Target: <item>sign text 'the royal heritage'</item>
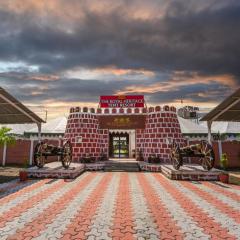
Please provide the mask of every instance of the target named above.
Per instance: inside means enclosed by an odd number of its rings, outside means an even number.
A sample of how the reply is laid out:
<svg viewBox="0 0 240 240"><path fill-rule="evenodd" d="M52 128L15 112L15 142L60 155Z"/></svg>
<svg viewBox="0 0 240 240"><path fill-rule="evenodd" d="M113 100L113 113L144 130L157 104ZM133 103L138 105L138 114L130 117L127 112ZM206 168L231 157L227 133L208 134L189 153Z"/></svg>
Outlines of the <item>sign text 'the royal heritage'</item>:
<svg viewBox="0 0 240 240"><path fill-rule="evenodd" d="M144 107L144 96L142 95L129 95L125 96L100 96L100 107L103 108L140 108Z"/></svg>

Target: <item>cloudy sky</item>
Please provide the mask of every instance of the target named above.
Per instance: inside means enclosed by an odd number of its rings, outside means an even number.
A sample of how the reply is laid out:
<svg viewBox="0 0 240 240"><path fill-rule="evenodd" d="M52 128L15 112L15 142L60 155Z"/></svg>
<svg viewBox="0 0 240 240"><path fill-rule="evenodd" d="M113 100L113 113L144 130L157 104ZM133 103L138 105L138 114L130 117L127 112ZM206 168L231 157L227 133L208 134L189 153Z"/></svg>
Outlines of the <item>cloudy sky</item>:
<svg viewBox="0 0 240 240"><path fill-rule="evenodd" d="M0 84L42 117L48 109L50 117L66 114L70 106L96 106L100 95L127 94L144 94L148 105L164 104L169 103L180 107L182 98L184 104L192 104L206 108L211 108L237 88L240 82L240 0L132 0L88 0L0 0Z"/></svg>

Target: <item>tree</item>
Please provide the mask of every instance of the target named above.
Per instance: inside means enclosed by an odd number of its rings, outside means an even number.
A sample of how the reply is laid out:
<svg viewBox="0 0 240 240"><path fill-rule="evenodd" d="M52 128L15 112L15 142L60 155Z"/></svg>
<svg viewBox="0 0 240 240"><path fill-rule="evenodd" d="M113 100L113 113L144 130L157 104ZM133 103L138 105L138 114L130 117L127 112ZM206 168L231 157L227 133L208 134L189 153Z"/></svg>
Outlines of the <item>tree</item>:
<svg viewBox="0 0 240 240"><path fill-rule="evenodd" d="M3 146L4 144L11 145L15 144L16 141L14 137L11 135L10 134L11 129L6 127L2 127L1 129L0 127L0 146Z"/></svg>

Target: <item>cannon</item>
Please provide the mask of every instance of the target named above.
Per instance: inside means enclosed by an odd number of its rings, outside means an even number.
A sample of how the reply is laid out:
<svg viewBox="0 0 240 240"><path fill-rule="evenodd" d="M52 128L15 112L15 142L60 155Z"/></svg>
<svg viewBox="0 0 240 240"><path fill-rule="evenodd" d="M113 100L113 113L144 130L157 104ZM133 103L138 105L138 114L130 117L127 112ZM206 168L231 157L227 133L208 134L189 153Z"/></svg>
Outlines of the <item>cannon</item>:
<svg viewBox="0 0 240 240"><path fill-rule="evenodd" d="M66 169L68 169L71 163L72 159L72 146L69 140L64 143L63 147L53 146L55 145L50 145L45 142L40 142L35 146L34 153L34 163L38 168L42 168L44 165L47 159L47 157L52 156L60 156L60 159L62 163L62 166Z"/></svg>
<svg viewBox="0 0 240 240"><path fill-rule="evenodd" d="M172 146L170 154L171 160L174 168L177 170L183 165L183 158L188 157L195 157L199 158L199 161L204 169L208 171L212 169L214 165L215 157L212 145L211 145L206 141L202 141L198 144L181 147L174 141L172 145Z"/></svg>

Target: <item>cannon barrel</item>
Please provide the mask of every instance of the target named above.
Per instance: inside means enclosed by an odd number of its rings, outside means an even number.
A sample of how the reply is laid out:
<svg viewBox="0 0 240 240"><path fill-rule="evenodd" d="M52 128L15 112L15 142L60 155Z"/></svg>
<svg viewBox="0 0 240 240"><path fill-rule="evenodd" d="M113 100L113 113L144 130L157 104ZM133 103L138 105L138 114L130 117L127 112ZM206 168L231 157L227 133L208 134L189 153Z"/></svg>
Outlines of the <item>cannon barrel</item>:
<svg viewBox="0 0 240 240"><path fill-rule="evenodd" d="M174 168L178 170L183 164L183 158L186 157L195 157L199 158L199 160L203 168L208 171L213 168L215 159L213 148L207 141L201 141L201 143L181 147L177 144L174 142L172 145L171 152L170 157L171 155L171 160Z"/></svg>
<svg viewBox="0 0 240 240"><path fill-rule="evenodd" d="M40 142L35 146L34 153L34 163L38 168L42 168L43 167L48 156L60 156L62 164L62 166L66 169L69 167L72 160L72 146L69 140L67 140L63 146L63 147L56 146L51 144L52 145L45 143L47 142Z"/></svg>

